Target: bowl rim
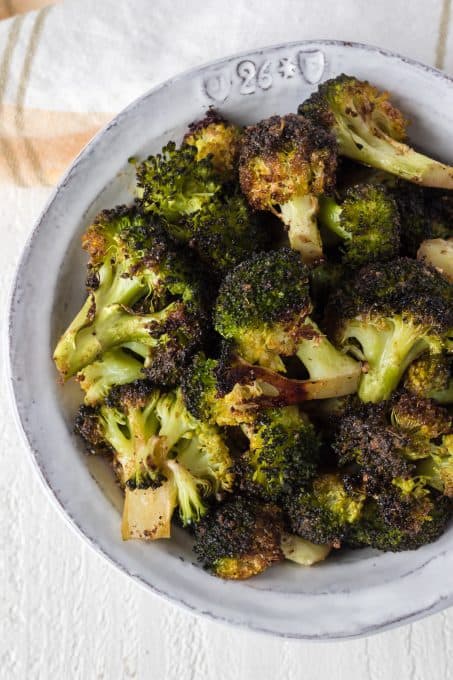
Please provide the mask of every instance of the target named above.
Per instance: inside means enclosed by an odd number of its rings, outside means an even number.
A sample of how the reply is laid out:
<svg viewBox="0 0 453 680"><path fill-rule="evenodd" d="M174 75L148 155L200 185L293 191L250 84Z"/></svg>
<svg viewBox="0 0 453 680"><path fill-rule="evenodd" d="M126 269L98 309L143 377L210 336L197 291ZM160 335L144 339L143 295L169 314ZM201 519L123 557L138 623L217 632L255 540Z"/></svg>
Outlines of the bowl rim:
<svg viewBox="0 0 453 680"><path fill-rule="evenodd" d="M366 43L333 39L304 39L251 48L209 61L182 71L144 92L122 109L85 144L52 190L27 238L15 267L7 298L5 331L3 335L3 354L5 361L5 374L12 412L17 430L27 451L27 460L37 476L46 495L70 529L92 550L103 558L119 572L130 578L142 588L180 607L198 617L224 623L237 628L279 637L283 639L293 639L323 642L358 638L378 633L400 625L413 622L453 605L453 587L448 596L438 596L434 603L405 615L391 618L360 629L355 633L312 635L287 633L256 625L249 620L233 620L214 611L201 610L169 592L163 591L137 574L131 573L128 568L103 548L94 537L88 536L74 517L69 514L58 494L39 463L37 452L33 446L20 413L16 397L13 361L13 349L14 299L20 283L21 275L37 234L43 227L49 208L70 181L79 164L106 133L140 104L143 100L185 78L201 74L208 68L214 68L251 55L284 49L328 46L377 53L394 61L399 61L453 85L453 78L437 68L390 50Z"/></svg>

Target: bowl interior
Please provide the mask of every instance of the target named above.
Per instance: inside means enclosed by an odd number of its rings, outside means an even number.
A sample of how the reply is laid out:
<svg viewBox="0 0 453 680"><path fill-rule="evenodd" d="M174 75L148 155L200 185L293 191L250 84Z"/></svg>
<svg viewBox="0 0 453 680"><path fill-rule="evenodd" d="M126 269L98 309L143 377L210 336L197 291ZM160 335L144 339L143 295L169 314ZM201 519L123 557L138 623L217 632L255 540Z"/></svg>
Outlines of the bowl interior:
<svg viewBox="0 0 453 680"><path fill-rule="evenodd" d="M80 247L80 234L98 210L131 200L134 183L133 167L126 160L156 152L169 138L179 141L188 123L200 117L210 104L238 123L246 124L275 113L293 112L321 81L345 71L370 80L383 89L389 89L411 120L410 137L418 146L441 159L453 161L453 88L451 82L436 72L378 50L330 42L291 44L229 59L179 77L141 98L121 114L84 150L55 193L29 243L20 266L12 301L10 333L11 376L18 414L40 472L70 519L93 544L124 570L157 591L197 611L251 627L290 636L327 638L357 635L416 615L445 603L450 596L445 570L451 547L451 529L436 543L411 553L383 554L370 550L340 552L311 570L285 563L246 583L226 583L212 578L195 565L186 533L176 529L173 539L152 544L120 541L121 496L108 466L101 460L84 455L80 441L72 434L73 418L82 394L74 382L59 386L51 359L54 343L82 303L86 259ZM440 577L420 592L420 585L430 568ZM33 337L33 353L27 343Z"/></svg>

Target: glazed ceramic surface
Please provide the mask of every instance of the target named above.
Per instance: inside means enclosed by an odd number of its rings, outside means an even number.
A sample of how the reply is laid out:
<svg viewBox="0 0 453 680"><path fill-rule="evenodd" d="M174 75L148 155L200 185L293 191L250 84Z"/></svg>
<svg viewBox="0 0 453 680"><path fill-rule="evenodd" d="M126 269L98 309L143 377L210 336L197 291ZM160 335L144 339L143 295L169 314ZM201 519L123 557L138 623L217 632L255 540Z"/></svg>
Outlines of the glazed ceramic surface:
<svg viewBox="0 0 453 680"><path fill-rule="evenodd" d="M438 611L453 603L453 527L436 542L414 552L383 554L368 550L341 553L310 569L286 562L247 582L225 582L207 575L194 562L188 537L177 529L172 540L150 543L121 541L120 528L121 497L109 470L102 461L87 457L72 430L73 416L82 396L76 384L59 385L51 358L55 341L83 302L85 257L80 248L80 235L93 216L101 209L131 200L134 182L133 170L126 159L156 152L169 138L179 141L188 123L200 117L212 105L233 120L244 125L270 115L291 112L323 81L343 72L367 79L391 93L411 119L410 138L422 149L447 162L453 162L453 82L438 71L377 49L348 43L325 41L287 44L229 58L176 77L148 93L124 110L84 149L58 187L36 227L21 259L12 295L9 332L10 378L19 424L29 444L35 468L71 525L112 563L148 588L198 613L234 624L283 636L312 639L331 639L363 635Z"/></svg>

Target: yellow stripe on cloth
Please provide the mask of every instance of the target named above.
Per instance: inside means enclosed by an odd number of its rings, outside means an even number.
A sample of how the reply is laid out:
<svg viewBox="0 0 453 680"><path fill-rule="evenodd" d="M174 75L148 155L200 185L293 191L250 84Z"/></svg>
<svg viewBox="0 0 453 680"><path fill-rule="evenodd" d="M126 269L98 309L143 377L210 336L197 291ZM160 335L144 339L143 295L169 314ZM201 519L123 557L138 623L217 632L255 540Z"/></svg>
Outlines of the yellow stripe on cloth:
<svg viewBox="0 0 453 680"><path fill-rule="evenodd" d="M20 132L17 127L17 106L3 105L0 109L0 119L2 123L0 130L0 148L6 144L10 150L9 157L14 157L16 168L19 172L22 186L37 186L42 183L36 173L34 164L31 160L28 149L32 148L40 167L41 174L46 180L46 184L55 184L79 152L95 133L113 117L113 113L86 113L60 112L26 108L20 111L21 121ZM18 183L17 176L13 176L7 159L4 154L0 154L0 183Z"/></svg>
<svg viewBox="0 0 453 680"><path fill-rule="evenodd" d="M17 14L22 14L27 12L41 9L51 4L55 4L55 0L0 0L0 20L9 18Z"/></svg>

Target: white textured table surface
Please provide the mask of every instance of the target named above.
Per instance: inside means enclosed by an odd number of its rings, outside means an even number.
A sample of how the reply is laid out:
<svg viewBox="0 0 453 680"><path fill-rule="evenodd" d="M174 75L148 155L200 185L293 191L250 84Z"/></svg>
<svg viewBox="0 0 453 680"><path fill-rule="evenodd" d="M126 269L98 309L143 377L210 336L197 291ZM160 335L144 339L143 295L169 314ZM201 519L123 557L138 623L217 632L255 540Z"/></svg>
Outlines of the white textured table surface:
<svg viewBox="0 0 453 680"><path fill-rule="evenodd" d="M141 589L102 560L76 537L49 501L27 462L27 453L14 427L4 378L0 386L1 429L0 524L0 680L42 680L147 678L225 680L323 679L368 680L448 680L453 677L453 666L449 662L453 648L453 609L420 622L367 639L323 645L279 640L225 627L193 616ZM211 0L207 2L154 0L120 3L82 0L53 7L47 12L39 46L34 45L34 65L19 65L20 47L9 61L10 75L6 84L5 63L12 32L19 30L12 20L0 22L0 49L5 51L0 69L0 90L5 104L15 103L64 111L113 112L148 87L185 68L240 49L302 38L338 38L378 44L453 72L453 28L449 31L451 0L382 0L372 3L367 0L251 2ZM5 309L12 272L26 238L51 189L45 186L6 182L1 186L2 216L0 259L1 308ZM27 16L19 28L25 34L36 27L37 15ZM150 55L146 64L138 57L144 44ZM29 69L26 96L20 78ZM6 134L3 120L0 139Z"/></svg>

